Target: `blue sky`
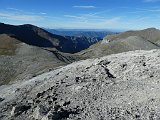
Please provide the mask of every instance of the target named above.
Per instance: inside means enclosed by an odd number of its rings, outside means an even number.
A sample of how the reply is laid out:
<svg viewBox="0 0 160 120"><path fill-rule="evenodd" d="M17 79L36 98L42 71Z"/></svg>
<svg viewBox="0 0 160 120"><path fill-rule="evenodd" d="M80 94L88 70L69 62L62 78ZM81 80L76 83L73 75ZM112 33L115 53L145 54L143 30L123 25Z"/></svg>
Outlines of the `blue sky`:
<svg viewBox="0 0 160 120"><path fill-rule="evenodd" d="M160 0L0 0L0 22L12 24L33 24L41 27L52 28L70 28L74 29L78 28L85 29L142 29L152 27L160 28Z"/></svg>

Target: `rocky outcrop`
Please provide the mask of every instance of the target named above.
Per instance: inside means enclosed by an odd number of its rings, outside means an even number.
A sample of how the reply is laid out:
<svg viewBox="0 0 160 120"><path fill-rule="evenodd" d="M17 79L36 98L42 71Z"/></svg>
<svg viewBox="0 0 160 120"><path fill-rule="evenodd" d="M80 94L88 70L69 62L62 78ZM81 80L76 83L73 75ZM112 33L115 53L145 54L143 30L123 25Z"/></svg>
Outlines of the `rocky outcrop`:
<svg viewBox="0 0 160 120"><path fill-rule="evenodd" d="M13 119L18 120L32 120L36 119L41 120L115 120L119 119L128 120L135 120L139 119L144 120L156 120L160 119L160 100L160 88L159 90L160 82L160 50L142 51L136 51L118 54L95 59L90 59L83 61L76 62L66 66L41 75L33 78L24 82L18 82L12 85L4 86L0 86L0 119L5 120Z"/></svg>

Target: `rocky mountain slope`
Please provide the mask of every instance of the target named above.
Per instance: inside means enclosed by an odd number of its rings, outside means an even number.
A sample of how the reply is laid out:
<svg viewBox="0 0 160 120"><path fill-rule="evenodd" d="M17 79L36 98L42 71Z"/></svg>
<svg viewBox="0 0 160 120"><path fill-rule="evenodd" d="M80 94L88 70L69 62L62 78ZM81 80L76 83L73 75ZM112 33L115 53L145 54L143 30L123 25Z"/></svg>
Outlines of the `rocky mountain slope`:
<svg viewBox="0 0 160 120"><path fill-rule="evenodd" d="M19 40L6 34L0 34L0 85L6 84L19 80L23 80L31 78L43 73L51 70L63 65L65 65L74 61L75 61L71 54L63 53L60 52L55 49L52 49L42 48L26 44L27 43L22 42Z"/></svg>
<svg viewBox="0 0 160 120"><path fill-rule="evenodd" d="M123 33L112 35L106 37L104 38L108 41L113 41L121 39L124 39L130 36L138 36L146 40L148 40L153 43L159 46L160 44L160 30L155 28L149 28L147 29L135 31L128 31Z"/></svg>
<svg viewBox="0 0 160 120"><path fill-rule="evenodd" d="M73 41L74 45L74 46L69 45L69 44L64 46L63 49L68 49L69 46L71 46L71 48L74 47L73 51L75 52L72 53L76 53L83 50L88 48L92 45L102 40L101 38L93 37L80 36L74 37L76 36L64 36L65 38L70 40ZM75 51L74 50L75 48Z"/></svg>
<svg viewBox="0 0 160 120"><path fill-rule="evenodd" d="M0 23L0 34L6 34L19 40L27 44L36 46L40 47L55 48L60 51L62 52L69 53L74 53L78 52L87 48L91 45L101 40L103 39L97 38L79 37L73 37L75 38L70 37L66 37L58 35L52 34L49 32L43 29L33 25L28 24L16 26L12 25L4 24L5 23Z"/></svg>
<svg viewBox="0 0 160 120"><path fill-rule="evenodd" d="M130 51L139 50L145 50L158 49L160 48L159 44L160 38L160 30L155 29L151 28L140 31L130 31L118 34L112 35L107 36L104 40L97 43L91 46L87 49L82 51L83 52L77 53L84 58L92 58L101 57L107 55L113 54Z"/></svg>
<svg viewBox="0 0 160 120"><path fill-rule="evenodd" d="M3 120L12 120L10 119L19 120L87 120L154 120L160 120L160 87L159 89L160 83L160 50L143 51L139 51L139 50L130 52L113 55L95 59L90 59L83 61L76 62L66 66L41 75L24 82L18 82L12 85L2 86L0 88L0 119Z"/></svg>
<svg viewBox="0 0 160 120"><path fill-rule="evenodd" d="M27 44L36 46L41 47L55 47L59 46L60 41L64 39L65 40L63 37L57 36L50 33L42 29L35 26L29 24L16 26L12 25L11 25L0 23L0 34L6 34L10 35L10 36L18 39Z"/></svg>

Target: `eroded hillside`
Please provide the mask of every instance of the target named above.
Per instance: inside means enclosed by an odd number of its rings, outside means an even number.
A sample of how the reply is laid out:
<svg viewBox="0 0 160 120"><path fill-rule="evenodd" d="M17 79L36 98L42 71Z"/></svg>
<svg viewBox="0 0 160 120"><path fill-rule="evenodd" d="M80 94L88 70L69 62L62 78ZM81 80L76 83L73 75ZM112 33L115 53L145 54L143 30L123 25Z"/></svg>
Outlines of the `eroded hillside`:
<svg viewBox="0 0 160 120"><path fill-rule="evenodd" d="M62 53L56 50L57 49L52 49L42 48L30 45L28 45L24 43L19 40L9 36L10 35L5 34L1 34L0 37L0 81L0 85L6 84L14 82L18 80L25 80L34 77L38 75L56 68L60 66L62 66L72 62L76 60L70 54Z"/></svg>

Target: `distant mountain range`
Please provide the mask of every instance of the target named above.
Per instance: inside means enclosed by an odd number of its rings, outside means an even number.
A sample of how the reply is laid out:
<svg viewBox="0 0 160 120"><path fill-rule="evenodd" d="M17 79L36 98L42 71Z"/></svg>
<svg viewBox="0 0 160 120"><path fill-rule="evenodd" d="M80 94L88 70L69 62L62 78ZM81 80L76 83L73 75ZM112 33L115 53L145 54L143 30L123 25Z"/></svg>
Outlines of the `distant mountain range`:
<svg viewBox="0 0 160 120"><path fill-rule="evenodd" d="M63 36L70 36L81 37L82 36L94 38L98 38L102 39L106 36L109 35L117 33L115 32L108 31L106 30L107 31L101 30L98 31L94 30L72 30L66 29L68 30L62 29L46 29L47 31L52 33L55 34Z"/></svg>

